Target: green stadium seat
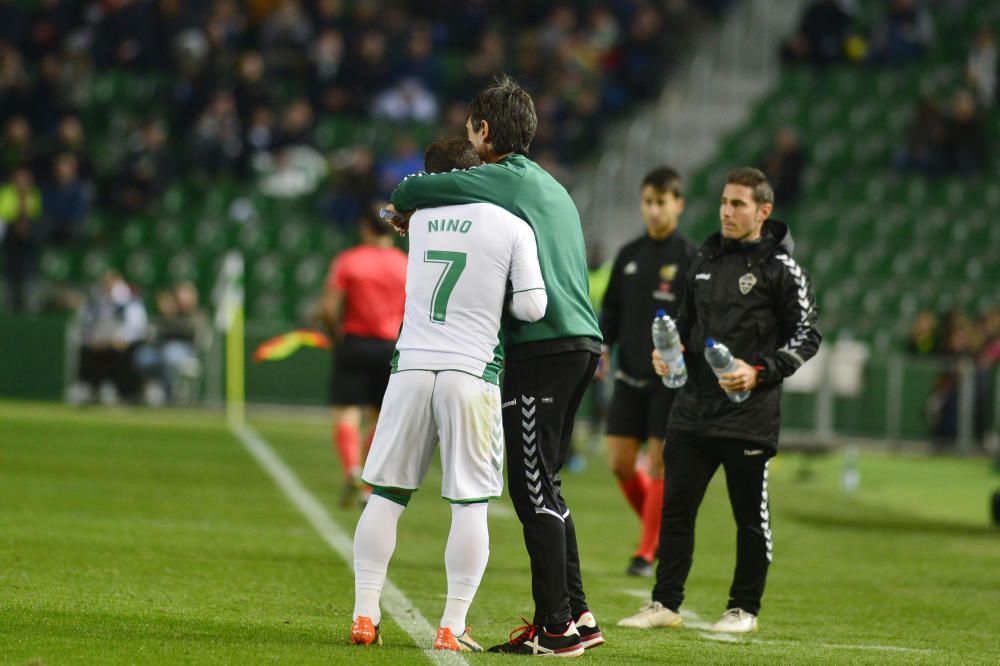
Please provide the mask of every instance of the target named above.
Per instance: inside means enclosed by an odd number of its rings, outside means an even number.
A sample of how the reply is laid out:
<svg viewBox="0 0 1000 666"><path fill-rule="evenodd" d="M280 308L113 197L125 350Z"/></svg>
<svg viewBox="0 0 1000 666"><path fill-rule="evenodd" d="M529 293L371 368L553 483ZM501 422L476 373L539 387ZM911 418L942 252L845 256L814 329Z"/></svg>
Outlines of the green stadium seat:
<svg viewBox="0 0 1000 666"><path fill-rule="evenodd" d="M128 281L136 284L143 288L151 288L163 272L158 268L162 261L150 251L145 249L138 249L126 255L122 272L124 277Z"/></svg>
<svg viewBox="0 0 1000 666"><path fill-rule="evenodd" d="M56 282L63 282L69 280L73 273L72 260L69 252L62 248L45 248L42 253L39 261L40 275L45 279Z"/></svg>
<svg viewBox="0 0 1000 666"><path fill-rule="evenodd" d="M184 250L171 257L167 264L167 277L170 283L173 284L184 281L197 282L199 277L199 266L196 255L191 250Z"/></svg>

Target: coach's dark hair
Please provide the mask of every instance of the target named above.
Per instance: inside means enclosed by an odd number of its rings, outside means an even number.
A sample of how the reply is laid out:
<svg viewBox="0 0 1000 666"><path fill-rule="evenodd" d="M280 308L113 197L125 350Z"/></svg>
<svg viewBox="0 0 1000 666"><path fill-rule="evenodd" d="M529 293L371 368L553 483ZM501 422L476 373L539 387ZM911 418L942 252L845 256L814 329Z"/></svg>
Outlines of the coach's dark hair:
<svg viewBox="0 0 1000 666"><path fill-rule="evenodd" d="M677 198L683 198L684 194L684 185L683 180L679 173L674 169L668 166L659 166L646 174L642 181L640 189L650 186L661 192L670 193Z"/></svg>
<svg viewBox="0 0 1000 666"><path fill-rule="evenodd" d="M732 170L728 173L726 179L726 184L731 184L740 185L748 187L752 190L752 199L758 204L774 204L774 194L773 189L767 177L761 170L751 167L743 167Z"/></svg>
<svg viewBox="0 0 1000 666"><path fill-rule="evenodd" d="M538 124L534 103L529 94L507 75L500 75L492 85L479 92L472 101L469 108L469 116L473 130L478 130L484 120L488 123L490 144L497 154L514 153L527 154Z"/></svg>
<svg viewBox="0 0 1000 666"><path fill-rule="evenodd" d="M377 236L387 236L394 232L394 227L380 217L378 211L380 206L374 205L364 206L360 216L360 222L361 226L366 227Z"/></svg>
<svg viewBox="0 0 1000 666"><path fill-rule="evenodd" d="M480 165L481 161L474 146L466 137L458 136L450 136L441 138L426 148L424 157L425 169L428 173L440 173L450 171L454 169L465 169Z"/></svg>

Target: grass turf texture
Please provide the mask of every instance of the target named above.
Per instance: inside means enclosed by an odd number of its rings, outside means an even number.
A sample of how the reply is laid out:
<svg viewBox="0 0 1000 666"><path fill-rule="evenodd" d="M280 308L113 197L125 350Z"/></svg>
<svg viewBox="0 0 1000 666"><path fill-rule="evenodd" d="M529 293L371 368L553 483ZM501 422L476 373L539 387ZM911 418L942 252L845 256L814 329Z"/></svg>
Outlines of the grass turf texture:
<svg viewBox="0 0 1000 666"><path fill-rule="evenodd" d="M362 649L346 645L354 596L351 570L317 535L216 416L199 412L96 410L0 402L0 663L427 663L427 659L389 615L383 619L383 647ZM985 461L861 455L861 490L849 498L839 493L839 456L808 460L792 454L775 459L770 479L775 553L758 634L725 642L699 629L639 631L617 628L614 621L640 608L650 583L622 573L638 537L638 525L601 460L596 457L582 475L566 475L564 486L577 522L589 599L609 643L582 658L594 663L841 664L996 664L1000 659L995 611L1000 587L1000 532L988 526L987 498L1000 482ZM443 551L449 524L449 507L438 495L440 476L435 468L404 514L389 576L435 627L444 604ZM500 641L531 612L528 566L518 523L506 499L497 504L509 509L491 515L491 560L469 619L484 646ZM340 480L325 421L299 417L254 419L253 424L349 535L358 511L337 508ZM733 566L735 536L720 470L703 504L685 608L711 623L723 609ZM496 655L474 655L469 662L497 661Z"/></svg>

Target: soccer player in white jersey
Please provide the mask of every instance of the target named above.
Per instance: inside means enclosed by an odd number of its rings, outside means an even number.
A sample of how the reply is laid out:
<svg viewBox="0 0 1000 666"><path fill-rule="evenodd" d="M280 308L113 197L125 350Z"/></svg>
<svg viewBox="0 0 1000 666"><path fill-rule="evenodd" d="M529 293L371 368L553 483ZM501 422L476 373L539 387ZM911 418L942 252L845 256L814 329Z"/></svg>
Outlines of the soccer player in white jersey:
<svg viewBox="0 0 1000 666"><path fill-rule="evenodd" d="M439 439L443 477L441 495L452 504L452 524L445 552L448 594L434 649L481 651L466 624L466 616L485 569L489 552L487 501L501 495L504 447L499 382L503 353L501 323L505 302L510 315L527 322L543 318L547 303L534 234L526 222L494 204L477 203L419 210L410 219L405 314L392 364L392 373L362 478L374 491L357 525L354 544L355 602L350 640L357 645L379 643L380 595L396 540L397 523L413 491L420 487ZM466 138L449 137L428 147L424 167L431 173L479 165L475 148Z"/></svg>

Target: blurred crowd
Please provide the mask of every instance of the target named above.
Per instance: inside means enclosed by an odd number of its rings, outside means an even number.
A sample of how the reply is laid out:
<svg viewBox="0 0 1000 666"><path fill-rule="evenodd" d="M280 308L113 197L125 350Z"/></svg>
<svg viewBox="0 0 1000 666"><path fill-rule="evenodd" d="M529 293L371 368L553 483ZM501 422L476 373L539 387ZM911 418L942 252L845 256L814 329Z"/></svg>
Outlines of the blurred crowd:
<svg viewBox="0 0 1000 666"><path fill-rule="evenodd" d="M108 404L145 402L156 406L169 401L188 403L195 399L202 372L202 361L211 333L208 318L200 307L197 289L191 283L183 282L157 292L155 297L156 313L150 318L140 294L116 271L110 270L89 290L78 316L79 350L77 380L70 392L70 400L77 403L96 402Z"/></svg>
<svg viewBox="0 0 1000 666"><path fill-rule="evenodd" d="M969 0L883 0L880 9L852 0L813 0L803 11L797 30L782 43L780 50L783 63L809 66L821 70L836 65L851 64L868 67L901 67L921 62L936 44L937 36L929 7L934 4L959 13L969 4ZM995 34L989 26L982 26L970 46L962 68L960 85L940 85L930 79L922 88L902 143L894 153L894 167L901 172L919 173L929 177L977 175L987 171L990 157L984 115L996 107L998 96L997 80L1000 70Z"/></svg>
<svg viewBox="0 0 1000 666"><path fill-rule="evenodd" d="M1000 365L1000 308L993 308L975 318L957 310L951 311L942 316L927 310L920 312L914 321L908 339L907 348L914 356L938 358L945 362L946 368L937 379L927 402L925 412L936 443L943 448L953 445L958 432L960 371L959 362L965 360L973 362L973 436L981 443L990 426L993 401L993 370Z"/></svg>
<svg viewBox="0 0 1000 666"><path fill-rule="evenodd" d="M388 192L401 175L419 166L421 146L405 136L380 155L369 142L341 145L332 155L321 154L317 122L326 119L378 119L459 131L464 124L466 100L500 71L512 72L535 97L540 122L533 146L534 157L568 181L571 164L589 152L607 118L655 95L696 28L722 12L730 0L596 0L588 3L476 0L472 2L347 0L86 0L81 2L0 0L0 201L9 307L23 310L41 246L48 243L74 243L86 238L88 213L94 206L126 215L145 213L177 177L245 179L265 174L269 194L302 194L302 167L332 173L321 209L335 222L349 225L367 202ZM133 77L99 108L94 101L95 82L118 72ZM154 91L134 108L138 82Z"/></svg>

